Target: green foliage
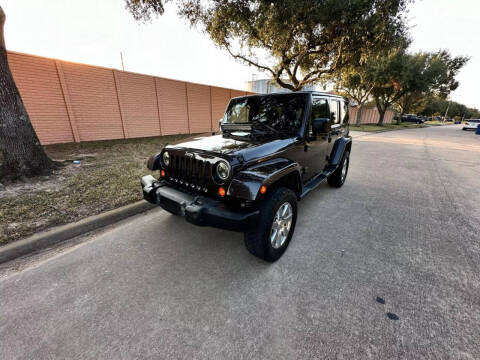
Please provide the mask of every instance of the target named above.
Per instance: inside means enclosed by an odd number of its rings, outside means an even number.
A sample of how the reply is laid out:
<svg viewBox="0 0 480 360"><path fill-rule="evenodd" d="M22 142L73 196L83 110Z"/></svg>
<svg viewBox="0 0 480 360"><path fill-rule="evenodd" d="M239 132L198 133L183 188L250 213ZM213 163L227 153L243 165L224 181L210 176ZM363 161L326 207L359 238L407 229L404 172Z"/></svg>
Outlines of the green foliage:
<svg viewBox="0 0 480 360"><path fill-rule="evenodd" d="M183 1L194 6L186 7L182 14L194 24L200 25L220 47L225 48L234 58L268 72L280 86L296 91L312 83L326 81L327 77L347 65L363 62L371 52L375 52L382 48L389 47L405 34L404 22L402 14L406 6L406 1L400 0L355 0L344 2L333 0L313 1L309 0L271 1L212 1L204 3L199 1Z"/></svg>
<svg viewBox="0 0 480 360"><path fill-rule="evenodd" d="M126 8L132 13L133 17L137 20L150 21L153 15L162 15L164 12L164 0L125 0Z"/></svg>
<svg viewBox="0 0 480 360"><path fill-rule="evenodd" d="M351 0L347 1L329 0L286 0L282 1L264 0L234 0L224 1L176 0L180 14L194 25L198 26L205 31L218 46L227 50L235 59L269 73L280 86L293 90L301 90L304 86L317 82L325 81L328 76L346 65L363 63L370 53L386 48L390 48L400 38L404 38L406 31L403 15L409 0ZM152 13L162 14L163 10L163 2L156 0L127 0L127 6L137 18L150 19Z"/></svg>
<svg viewBox="0 0 480 360"><path fill-rule="evenodd" d="M421 114L427 116L444 116L448 107L448 117L458 117L467 119L474 118L480 118L480 110L473 108L469 108L463 104L456 102L447 100L435 95L431 95L426 98L423 102L413 109L417 112L415 113Z"/></svg>
<svg viewBox="0 0 480 360"><path fill-rule="evenodd" d="M413 107L430 95L435 95L445 99L451 91L455 90L458 86L458 82L455 78L459 71L467 62L469 58L460 56L456 57L452 57L448 51L442 50L435 53L428 53L406 54L405 63L405 67L401 82L401 95L396 102L402 113L408 112Z"/></svg>
<svg viewBox="0 0 480 360"><path fill-rule="evenodd" d="M469 59L465 57L452 57L447 51L443 50L433 53L423 53L409 54L404 47L398 50L387 54L381 55L369 62L365 69L366 76L369 80L368 84L373 82L374 86L371 92L381 116L379 122L380 126L382 122L382 115L388 108L394 104L398 107L401 113L405 113L416 106L428 96L433 95L443 98L458 87L458 82L455 78L459 71Z"/></svg>
<svg viewBox="0 0 480 360"><path fill-rule="evenodd" d="M405 46L389 53L380 54L369 61L366 67L366 71L371 82L374 84L371 93L380 115L378 125L383 125L384 115L388 108L402 96L402 91L401 82L408 68Z"/></svg>
<svg viewBox="0 0 480 360"><path fill-rule="evenodd" d="M347 1L329 0L286 0L282 1L264 0L175 0L179 14L205 31L219 47L225 49L236 59L269 73L280 86L296 91L311 83L335 81L337 90L355 100L360 106L372 99L380 113L379 125L383 124L383 115L389 107L395 105L402 113L418 108L426 113L444 113L447 105L437 103L458 87L456 75L469 59L465 57L454 57L444 50L433 53L408 54L407 49L409 44L404 16L409 0L351 0ZM126 6L137 19L150 20L153 14L162 15L164 10L164 0L126 0ZM474 115L476 110L466 108L451 110Z"/></svg>

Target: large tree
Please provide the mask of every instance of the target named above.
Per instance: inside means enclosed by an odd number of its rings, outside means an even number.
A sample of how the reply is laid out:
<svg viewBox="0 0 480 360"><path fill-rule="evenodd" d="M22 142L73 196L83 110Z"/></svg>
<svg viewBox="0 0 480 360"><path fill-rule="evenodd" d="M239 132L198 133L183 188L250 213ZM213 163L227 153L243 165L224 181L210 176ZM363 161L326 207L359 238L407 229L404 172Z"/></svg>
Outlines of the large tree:
<svg viewBox="0 0 480 360"><path fill-rule="evenodd" d="M383 48L389 48L396 38L404 36L405 32L403 13L409 0L352 0L348 1L328 0L286 0L282 1L266 0L225 0L177 0L179 13L192 23L204 30L219 47L227 50L235 59L268 73L280 86L295 91L300 90L307 85L323 81L345 65L362 63L369 54ZM163 3L159 0L126 0L127 7L137 19L149 19L154 14L163 14Z"/></svg>
<svg viewBox="0 0 480 360"><path fill-rule="evenodd" d="M475 108L470 108L463 104L454 101L448 100L436 95L430 95L425 98L423 102L416 105L413 109L416 113L421 114L427 116L444 116L448 107L448 115L452 117L456 116L462 118L468 119L473 118L480 118L480 110Z"/></svg>
<svg viewBox="0 0 480 360"><path fill-rule="evenodd" d="M357 111L355 123L357 127L361 125L362 113L365 105L369 100L372 91L374 87L374 84L367 70L367 66L352 66L348 67L345 67L334 79L337 92L355 101L357 107Z"/></svg>
<svg viewBox="0 0 480 360"><path fill-rule="evenodd" d="M405 48L401 48L391 52L380 54L375 58L370 59L367 65L367 70L371 80L374 84L371 93L379 114L379 119L377 125L382 126L383 124L386 111L402 96L403 92L401 85L402 80L408 67L406 60L407 58Z"/></svg>
<svg viewBox="0 0 480 360"><path fill-rule="evenodd" d="M4 34L4 26L6 18L5 13L0 5L0 150L3 158L1 171L6 179L13 179L33 176L50 172L55 164L49 159L41 145L31 123L23 102L10 70L7 57Z"/></svg>
<svg viewBox="0 0 480 360"><path fill-rule="evenodd" d="M402 89L402 94L396 102L396 104L400 110L401 115L408 112L429 96L434 95L444 99L449 95L449 93L457 88L459 84L455 77L468 60L468 58L462 56L452 57L448 51L441 50L434 53L419 53L406 55L406 66L401 85Z"/></svg>

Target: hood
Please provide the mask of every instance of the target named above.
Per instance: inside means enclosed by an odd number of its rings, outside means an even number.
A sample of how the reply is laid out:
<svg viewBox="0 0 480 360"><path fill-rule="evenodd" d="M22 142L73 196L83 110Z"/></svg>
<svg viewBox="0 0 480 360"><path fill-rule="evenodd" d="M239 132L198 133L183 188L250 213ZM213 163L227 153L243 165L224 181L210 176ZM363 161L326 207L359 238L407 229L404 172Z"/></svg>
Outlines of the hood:
<svg viewBox="0 0 480 360"><path fill-rule="evenodd" d="M199 150L202 152L214 153L220 155L224 155L241 158L244 161L249 161L267 156L282 151L297 141L297 137L282 139L269 139L253 140L249 139L241 140L220 135L214 136L200 136L189 139L186 141L181 141L167 146L167 148L182 148L192 150Z"/></svg>

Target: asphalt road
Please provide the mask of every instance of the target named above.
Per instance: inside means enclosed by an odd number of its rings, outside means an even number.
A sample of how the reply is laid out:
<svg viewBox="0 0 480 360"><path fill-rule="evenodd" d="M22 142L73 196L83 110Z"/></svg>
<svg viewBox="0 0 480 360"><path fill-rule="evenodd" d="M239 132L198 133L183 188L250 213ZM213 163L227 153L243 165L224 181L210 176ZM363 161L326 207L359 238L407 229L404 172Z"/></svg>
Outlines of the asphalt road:
<svg viewBox="0 0 480 360"><path fill-rule="evenodd" d="M345 186L338 190L323 185L299 203L299 219L292 243L280 262L268 264L254 258L244 249L242 235L209 228L198 228L159 209L132 218L91 236L33 258L3 266L0 276L0 359L131 359L135 358L180 359L480 359L480 137L457 126L446 126L355 136L350 172Z"/></svg>

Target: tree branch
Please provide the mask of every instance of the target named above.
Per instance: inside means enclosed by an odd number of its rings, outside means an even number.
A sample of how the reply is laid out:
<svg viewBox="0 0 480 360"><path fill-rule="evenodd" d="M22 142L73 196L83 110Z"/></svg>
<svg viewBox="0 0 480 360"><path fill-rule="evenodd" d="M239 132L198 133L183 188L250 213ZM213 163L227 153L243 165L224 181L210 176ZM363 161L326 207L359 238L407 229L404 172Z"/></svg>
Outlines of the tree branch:
<svg viewBox="0 0 480 360"><path fill-rule="evenodd" d="M237 54L233 54L228 45L225 45L225 47L231 56L236 59L239 59L249 64L258 68L269 72L274 76L275 76L275 72L270 68L269 67L258 64L242 55Z"/></svg>
<svg viewBox="0 0 480 360"><path fill-rule="evenodd" d="M276 77L275 78L276 82L281 86L288 89L292 91L297 91L298 89L298 88L281 80L280 76Z"/></svg>

